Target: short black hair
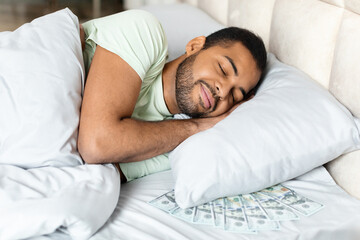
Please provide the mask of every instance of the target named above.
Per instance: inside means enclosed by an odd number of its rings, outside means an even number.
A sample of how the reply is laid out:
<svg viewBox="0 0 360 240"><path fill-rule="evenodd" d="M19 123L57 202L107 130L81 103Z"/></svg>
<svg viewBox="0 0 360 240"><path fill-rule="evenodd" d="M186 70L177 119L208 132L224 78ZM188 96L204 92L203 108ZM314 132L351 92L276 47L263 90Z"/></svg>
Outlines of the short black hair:
<svg viewBox="0 0 360 240"><path fill-rule="evenodd" d="M213 33L206 37L205 43L203 47L204 50L214 46L230 47L234 42L240 42L249 50L253 57L260 72L263 73L266 66L267 56L266 49L262 40L261 37L246 29L235 27L229 27L222 29Z"/></svg>

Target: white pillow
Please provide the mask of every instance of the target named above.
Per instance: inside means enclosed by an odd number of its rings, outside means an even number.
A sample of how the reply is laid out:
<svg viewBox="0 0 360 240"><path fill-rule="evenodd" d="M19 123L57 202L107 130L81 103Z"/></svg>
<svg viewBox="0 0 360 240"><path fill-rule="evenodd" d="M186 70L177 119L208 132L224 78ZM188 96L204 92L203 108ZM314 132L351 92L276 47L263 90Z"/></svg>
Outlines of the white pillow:
<svg viewBox="0 0 360 240"><path fill-rule="evenodd" d="M82 160L77 152L76 143L84 75L84 70L79 32L78 19L68 8L36 19L30 23L25 24L13 32L0 32L0 39L0 164L10 164L25 168L44 166L72 166L81 164Z"/></svg>
<svg viewBox="0 0 360 240"><path fill-rule="evenodd" d="M269 55L265 78L254 98L238 107L232 114L209 130L197 134L189 138L177 147L170 155L170 159L175 185L175 194L178 205L183 208L195 206L212 200L219 197L243 194L259 190L298 176L337 157L342 154L360 148L360 138L359 134L360 122L326 90L299 70L279 62L273 55Z"/></svg>
<svg viewBox="0 0 360 240"><path fill-rule="evenodd" d="M200 9L187 4L155 4L153 5L148 5L141 8L142 9L151 12L160 22L167 37L168 47L168 62L184 54L186 45L191 39L202 35L206 36L225 27L216 21Z"/></svg>

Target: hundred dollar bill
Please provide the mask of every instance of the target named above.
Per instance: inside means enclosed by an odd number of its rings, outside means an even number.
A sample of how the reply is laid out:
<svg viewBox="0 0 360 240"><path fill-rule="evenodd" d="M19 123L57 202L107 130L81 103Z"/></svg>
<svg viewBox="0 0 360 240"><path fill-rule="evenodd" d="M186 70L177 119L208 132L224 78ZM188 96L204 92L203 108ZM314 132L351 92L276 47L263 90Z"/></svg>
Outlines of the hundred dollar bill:
<svg viewBox="0 0 360 240"><path fill-rule="evenodd" d="M267 195L259 193L260 192L253 192L255 193L251 193L251 194L259 204L260 208L261 207L271 220L279 221L294 220L298 220L299 218L298 216L292 209L278 201Z"/></svg>
<svg viewBox="0 0 360 240"><path fill-rule="evenodd" d="M249 194L244 194L240 198L244 207L244 212L248 222L249 229L251 230L255 230L259 231L264 230L279 230L280 226L278 222L270 219L259 205L255 199Z"/></svg>
<svg viewBox="0 0 360 240"><path fill-rule="evenodd" d="M220 198L211 202L210 204L212 212L213 219L213 223L215 227L224 228L225 216L225 200L224 198Z"/></svg>
<svg viewBox="0 0 360 240"><path fill-rule="evenodd" d="M195 207L194 223L208 225L213 225L213 217L212 215L210 203L205 203L205 204Z"/></svg>
<svg viewBox="0 0 360 240"><path fill-rule="evenodd" d="M254 234L258 233L254 230L249 229L247 220L246 216L244 212L243 206L239 196L233 196L231 197L226 197L225 200L225 218L224 229L227 231L245 233L250 233Z"/></svg>
<svg viewBox="0 0 360 240"><path fill-rule="evenodd" d="M195 211L194 207L183 209L179 207L176 208L170 212L170 214L180 219L184 220L188 222L193 222L194 220Z"/></svg>
<svg viewBox="0 0 360 240"><path fill-rule="evenodd" d="M270 187L260 191L262 193L272 197L275 199L297 211L302 214L306 216L309 216L315 213L324 207L324 205L302 196L298 194L294 191L280 184L272 187Z"/></svg>
<svg viewBox="0 0 360 240"><path fill-rule="evenodd" d="M156 207L169 213L177 207L178 207L177 203L175 201L175 197L174 190L172 190L158 197L153 200L149 201L148 203Z"/></svg>

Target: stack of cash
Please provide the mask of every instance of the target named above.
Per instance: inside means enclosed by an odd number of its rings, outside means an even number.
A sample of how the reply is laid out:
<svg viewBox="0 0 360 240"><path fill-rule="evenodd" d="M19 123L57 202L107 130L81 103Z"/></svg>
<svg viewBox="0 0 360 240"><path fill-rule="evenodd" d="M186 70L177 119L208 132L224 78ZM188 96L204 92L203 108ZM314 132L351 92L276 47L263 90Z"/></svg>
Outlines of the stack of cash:
<svg viewBox="0 0 360 240"><path fill-rule="evenodd" d="M175 196L173 190L158 197L148 203L178 218L190 223L207 225L233 232L255 234L259 231L272 230L279 230L281 221L299 220L299 214L306 216L310 216L324 207L324 205L298 194L291 189L279 184L254 193L238 195L229 197L223 197L202 205L185 209L180 208L175 201Z"/></svg>

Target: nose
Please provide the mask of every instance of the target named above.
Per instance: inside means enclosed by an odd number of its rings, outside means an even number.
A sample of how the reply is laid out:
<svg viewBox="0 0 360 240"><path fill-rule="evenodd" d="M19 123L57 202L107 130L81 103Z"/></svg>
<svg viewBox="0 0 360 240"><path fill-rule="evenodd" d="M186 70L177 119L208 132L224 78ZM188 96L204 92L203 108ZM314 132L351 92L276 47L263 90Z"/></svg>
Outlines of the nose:
<svg viewBox="0 0 360 240"><path fill-rule="evenodd" d="M227 79L221 78L219 80L215 82L215 86L217 95L219 96L221 100L225 99L229 94L231 90L234 86L233 85L233 81L231 79Z"/></svg>

